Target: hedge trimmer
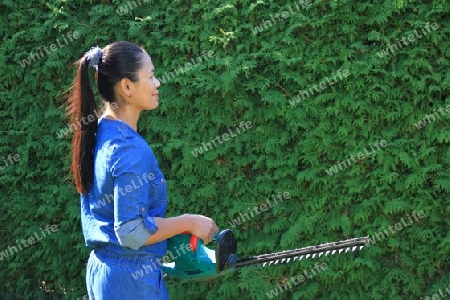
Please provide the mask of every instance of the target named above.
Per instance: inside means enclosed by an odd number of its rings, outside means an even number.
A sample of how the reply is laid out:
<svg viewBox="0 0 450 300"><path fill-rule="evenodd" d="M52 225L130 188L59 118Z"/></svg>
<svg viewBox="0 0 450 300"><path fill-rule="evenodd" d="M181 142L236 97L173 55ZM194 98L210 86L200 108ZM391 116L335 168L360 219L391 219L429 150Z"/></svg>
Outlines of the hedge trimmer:
<svg viewBox="0 0 450 300"><path fill-rule="evenodd" d="M168 239L168 252L172 253L179 247L184 247L189 244L190 251L184 251L181 253L177 250L178 255L174 257L172 262L163 263L163 270L167 275L182 279L195 280L199 280L212 279L249 266L269 266L309 259L361 250L369 241L369 237L356 238L335 242L267 254L246 258L239 258L236 253L237 249L237 242L233 232L229 229L225 229L218 234L213 241L215 244L215 250L210 249L203 245L201 240L195 236L188 233L180 234Z"/></svg>

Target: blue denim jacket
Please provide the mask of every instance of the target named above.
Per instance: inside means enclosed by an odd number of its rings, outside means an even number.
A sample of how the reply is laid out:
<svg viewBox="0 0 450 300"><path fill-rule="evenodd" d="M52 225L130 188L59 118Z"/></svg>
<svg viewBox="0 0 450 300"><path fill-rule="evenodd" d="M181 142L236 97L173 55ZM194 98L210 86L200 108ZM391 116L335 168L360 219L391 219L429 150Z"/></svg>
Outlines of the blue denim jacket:
<svg viewBox="0 0 450 300"><path fill-rule="evenodd" d="M166 180L161 172L157 161L151 149L145 140L132 128L124 122L101 118L98 122L98 128L94 153L94 181L87 195L81 195L81 222L86 245L113 251L120 254L154 254L160 256L165 255L167 250L166 240L150 245L143 246L147 239L158 229L155 222L154 217L164 217L167 205Z"/></svg>

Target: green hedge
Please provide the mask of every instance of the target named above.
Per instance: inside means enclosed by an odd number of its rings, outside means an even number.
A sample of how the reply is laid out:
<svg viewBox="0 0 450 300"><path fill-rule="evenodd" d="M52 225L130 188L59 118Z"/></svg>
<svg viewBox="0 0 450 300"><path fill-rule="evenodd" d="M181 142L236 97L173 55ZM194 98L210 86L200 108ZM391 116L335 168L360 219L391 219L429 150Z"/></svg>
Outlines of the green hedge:
<svg viewBox="0 0 450 300"><path fill-rule="evenodd" d="M169 216L190 212L212 216L220 228L232 228L239 240L238 251L242 257L368 235L374 242L364 251L312 261L260 269L250 269L206 282L183 282L168 278L167 283L172 299L266 299L269 291L312 268L315 262L324 263L328 268L281 293L277 299L418 299L444 291L450 282L449 248L450 134L448 124L450 109L450 79L449 6L445 0L421 1L313 1L277 3L273 1L173 1L169 4L146 1L122 1L8 1L0 3L3 41L0 53L0 113L2 124L0 144L1 228L0 252L34 236L34 243L22 244L22 250L0 260L0 299L77 299L85 295L84 275L89 249L84 246L80 224L79 198L68 174L70 159L70 134L60 139L57 133L67 128L63 97L74 76L73 62L93 45L103 46L117 40L129 40L144 46L149 52L162 80L160 107L155 111L142 113L139 128L155 152L169 184ZM289 197L266 211L249 217L239 225L232 222L280 193L289 193Z"/></svg>

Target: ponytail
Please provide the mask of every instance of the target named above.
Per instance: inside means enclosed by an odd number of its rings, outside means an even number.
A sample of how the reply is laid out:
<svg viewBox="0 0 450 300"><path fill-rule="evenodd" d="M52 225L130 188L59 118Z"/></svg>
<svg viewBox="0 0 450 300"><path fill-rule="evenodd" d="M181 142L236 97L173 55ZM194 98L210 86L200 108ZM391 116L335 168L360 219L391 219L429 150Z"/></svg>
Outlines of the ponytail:
<svg viewBox="0 0 450 300"><path fill-rule="evenodd" d="M97 131L97 107L91 85L88 70L90 64L91 66L93 58L86 54L77 62L78 66L77 73L73 83L72 93L69 99L69 108L68 113L73 124L78 124L75 131L72 143L72 162L71 169L78 193L87 194L94 177L94 157L95 135Z"/></svg>
<svg viewBox="0 0 450 300"><path fill-rule="evenodd" d="M128 78L136 83L139 78L138 73L142 65L144 49L132 43L125 41L119 41L108 45L102 49L98 47L93 47L77 62L78 66L77 73L73 83L72 90L69 100L68 114L71 119L71 124L77 124L72 143L72 147L73 155L71 169L78 193L86 194L94 180L94 150L98 123L97 108L88 73L89 66L95 67L98 90L103 100L109 103L114 103L116 99L114 88L117 83L124 78Z"/></svg>

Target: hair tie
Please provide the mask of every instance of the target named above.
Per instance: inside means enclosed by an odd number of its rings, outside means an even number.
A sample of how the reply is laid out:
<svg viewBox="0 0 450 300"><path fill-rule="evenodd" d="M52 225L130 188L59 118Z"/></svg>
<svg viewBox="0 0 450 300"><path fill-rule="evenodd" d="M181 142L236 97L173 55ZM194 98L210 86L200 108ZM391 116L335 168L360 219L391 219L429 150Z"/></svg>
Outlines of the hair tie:
<svg viewBox="0 0 450 300"><path fill-rule="evenodd" d="M87 58L85 59L89 61L89 65L98 71L98 66L100 62L100 60L102 56L102 50L100 47L96 46L94 47L92 47L89 51L85 53L86 57Z"/></svg>

